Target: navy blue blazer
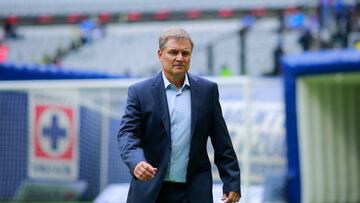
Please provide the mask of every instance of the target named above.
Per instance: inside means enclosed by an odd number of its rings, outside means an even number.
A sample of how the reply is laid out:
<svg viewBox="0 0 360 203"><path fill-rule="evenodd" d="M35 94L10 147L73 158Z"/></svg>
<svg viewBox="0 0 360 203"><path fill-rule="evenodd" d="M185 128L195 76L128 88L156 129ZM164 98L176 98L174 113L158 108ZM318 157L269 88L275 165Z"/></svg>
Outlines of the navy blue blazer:
<svg viewBox="0 0 360 203"><path fill-rule="evenodd" d="M161 72L154 77L133 85L128 88L128 96L124 114L121 120L120 127L118 134L118 141L121 157L126 165L128 166L132 175L127 202L130 203L150 203L155 202L161 188L170 159L171 147L170 122L166 94ZM207 141L210 136L215 155L215 163L219 171L220 177L223 182L223 191L226 192L234 191L240 193L240 171L238 163L224 119L222 115L217 84L208 80L189 74L188 73L191 95L191 142L186 181L188 194L191 202L200 203L208 203L213 202L211 166L207 152ZM139 181L133 174L135 166L142 161L146 161L159 170L153 179L146 181Z"/></svg>

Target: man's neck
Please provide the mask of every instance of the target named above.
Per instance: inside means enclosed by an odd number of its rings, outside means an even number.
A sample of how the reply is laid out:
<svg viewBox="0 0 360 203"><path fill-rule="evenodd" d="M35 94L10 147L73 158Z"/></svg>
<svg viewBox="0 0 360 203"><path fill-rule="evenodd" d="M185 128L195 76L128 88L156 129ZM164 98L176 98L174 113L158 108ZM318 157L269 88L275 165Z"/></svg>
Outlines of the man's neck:
<svg viewBox="0 0 360 203"><path fill-rule="evenodd" d="M169 82L175 85L177 89L179 89L183 86L185 79L185 75L172 75L174 76L166 75L165 73L165 76Z"/></svg>

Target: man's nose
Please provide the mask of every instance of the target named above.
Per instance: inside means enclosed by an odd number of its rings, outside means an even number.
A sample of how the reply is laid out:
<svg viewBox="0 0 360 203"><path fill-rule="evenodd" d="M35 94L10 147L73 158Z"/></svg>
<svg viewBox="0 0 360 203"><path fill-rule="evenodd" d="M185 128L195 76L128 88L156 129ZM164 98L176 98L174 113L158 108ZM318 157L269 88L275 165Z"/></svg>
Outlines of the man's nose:
<svg viewBox="0 0 360 203"><path fill-rule="evenodd" d="M182 54L183 53L179 53L178 55L177 53L176 60L182 61L184 58Z"/></svg>

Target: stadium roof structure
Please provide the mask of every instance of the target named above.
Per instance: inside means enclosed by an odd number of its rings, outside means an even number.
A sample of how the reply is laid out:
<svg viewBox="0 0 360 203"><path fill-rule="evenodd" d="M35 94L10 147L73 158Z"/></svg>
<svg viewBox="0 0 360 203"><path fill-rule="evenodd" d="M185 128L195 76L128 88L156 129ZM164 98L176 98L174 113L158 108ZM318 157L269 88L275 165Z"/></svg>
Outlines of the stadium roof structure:
<svg viewBox="0 0 360 203"><path fill-rule="evenodd" d="M252 15L257 17L278 15L278 10L284 10L287 12L294 12L303 8L313 7L317 6L316 2L309 0L246 0L242 1L230 0L225 1L209 0L202 0L196 1L186 0L176 3L165 0L152 0L148 1L142 0L135 0L131 1L125 0L95 0L90 3L86 0L68 1L34 0L30 1L22 0L0 0L0 19L8 19L19 24L54 24L77 23L86 18L98 16L102 21L109 22L125 22L179 20L238 18L247 15Z"/></svg>
<svg viewBox="0 0 360 203"><path fill-rule="evenodd" d="M201 10L213 10L221 8L244 9L257 8L261 7L266 8L283 8L291 6L298 6L315 5L314 1L310 0L245 0L241 1L231 0L224 1L210 0L199 0L195 1L189 0L184 0L180 2L174 2L166 0L93 0L90 2L86 0L66 1L36 0L32 0L31 2L24 0L0 0L0 6L1 8L0 15L35 15L48 14L52 15L78 13L100 13L105 11L114 13L119 12L127 12L131 11L146 12L155 12L160 10L183 11L194 9Z"/></svg>
<svg viewBox="0 0 360 203"><path fill-rule="evenodd" d="M353 143L359 143L359 128L355 127L359 121L359 116L355 116L360 112L357 101L360 84L360 52L356 50L330 50L328 51L319 51L287 56L283 58L286 119L286 134L288 166L287 183L287 190L289 202L326 202L331 201L350 202L352 198L359 202L359 196L351 192L350 188L358 191L360 185L353 181L358 181L357 174L348 171L358 171L359 167L356 161L359 157L358 149L352 147ZM356 162L350 161L353 156ZM336 177L336 180L328 180ZM334 194L332 199L330 193Z"/></svg>

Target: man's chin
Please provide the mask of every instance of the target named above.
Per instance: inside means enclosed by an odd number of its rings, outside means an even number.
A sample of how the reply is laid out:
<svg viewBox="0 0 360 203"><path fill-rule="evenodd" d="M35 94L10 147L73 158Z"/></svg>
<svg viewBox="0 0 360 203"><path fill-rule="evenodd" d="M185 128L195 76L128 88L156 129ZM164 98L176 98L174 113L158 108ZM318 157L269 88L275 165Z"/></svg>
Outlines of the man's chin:
<svg viewBox="0 0 360 203"><path fill-rule="evenodd" d="M173 69L176 70L185 70L185 67L183 66L173 66Z"/></svg>
<svg viewBox="0 0 360 203"><path fill-rule="evenodd" d="M178 67L174 67L172 70L173 73L176 74L185 74L186 73L186 69L184 67L180 66Z"/></svg>
<svg viewBox="0 0 360 203"><path fill-rule="evenodd" d="M171 73L173 73L173 75L182 75L186 74L186 71L184 70L175 70Z"/></svg>

